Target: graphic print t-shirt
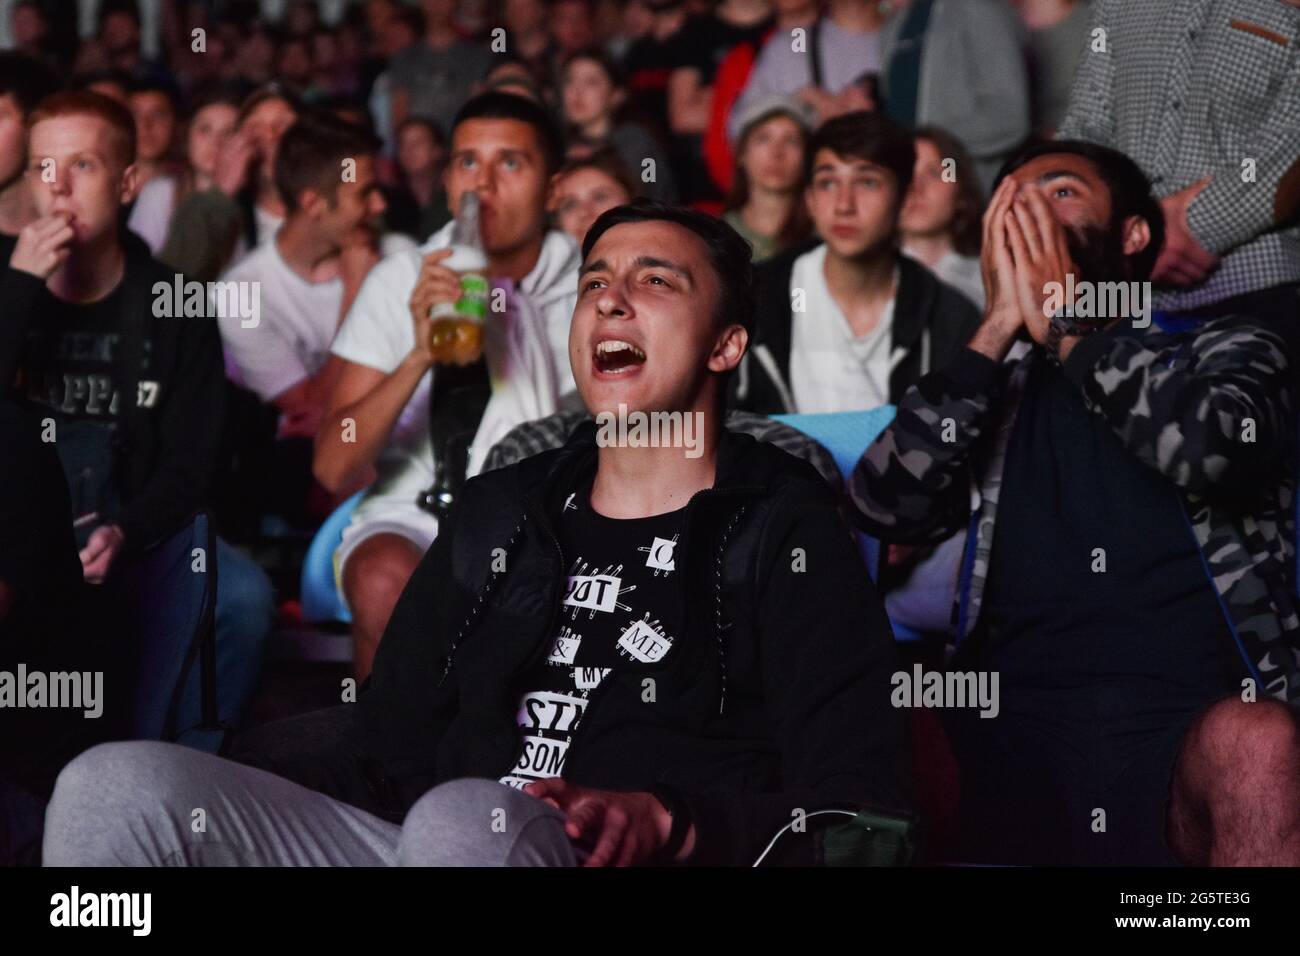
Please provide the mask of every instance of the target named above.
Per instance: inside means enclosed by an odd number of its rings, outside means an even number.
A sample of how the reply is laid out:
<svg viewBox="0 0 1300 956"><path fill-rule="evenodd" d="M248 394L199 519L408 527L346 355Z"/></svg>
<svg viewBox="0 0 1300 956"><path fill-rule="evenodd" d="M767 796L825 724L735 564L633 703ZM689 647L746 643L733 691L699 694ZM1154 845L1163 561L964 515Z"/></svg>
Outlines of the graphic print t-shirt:
<svg viewBox="0 0 1300 956"><path fill-rule="evenodd" d="M114 485L112 448L123 399L114 378L124 298L122 282L108 296L89 304L68 303L47 292L39 299L40 320L30 329L18 370L18 391L34 403L47 409L56 426L56 447L68 481L79 548L93 529L111 518L117 507L118 492ZM149 340L145 340L143 371L149 368Z"/></svg>
<svg viewBox="0 0 1300 956"><path fill-rule="evenodd" d="M590 483L568 497L556 529L563 554L570 565L564 602L546 656L525 674L517 719L522 740L517 763L501 782L519 789L535 780L563 775L568 750L592 695L614 669L650 667L661 661L671 648L679 622L682 600L674 556L685 509L647 518L613 519L597 514L590 506Z"/></svg>

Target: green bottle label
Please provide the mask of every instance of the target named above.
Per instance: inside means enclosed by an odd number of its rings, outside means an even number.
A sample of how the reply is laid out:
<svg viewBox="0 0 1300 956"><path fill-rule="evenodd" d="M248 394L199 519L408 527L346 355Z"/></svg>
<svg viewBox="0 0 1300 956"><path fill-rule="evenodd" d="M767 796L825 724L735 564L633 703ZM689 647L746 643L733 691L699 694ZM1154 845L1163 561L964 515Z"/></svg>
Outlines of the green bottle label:
<svg viewBox="0 0 1300 956"><path fill-rule="evenodd" d="M488 309L489 284L486 276L476 273L465 273L460 276L461 295L455 306L456 315L481 322L485 319Z"/></svg>

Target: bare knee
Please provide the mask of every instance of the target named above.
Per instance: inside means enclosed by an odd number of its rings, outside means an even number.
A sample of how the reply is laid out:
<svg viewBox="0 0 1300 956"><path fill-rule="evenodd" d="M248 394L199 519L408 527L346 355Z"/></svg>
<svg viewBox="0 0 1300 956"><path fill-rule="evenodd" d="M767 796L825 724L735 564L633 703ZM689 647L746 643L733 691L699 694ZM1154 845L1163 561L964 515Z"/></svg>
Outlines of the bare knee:
<svg viewBox="0 0 1300 956"><path fill-rule="evenodd" d="M1198 769L1214 775L1225 774L1242 767L1276 767L1294 760L1300 751L1300 730L1293 715L1287 707L1273 700L1246 702L1232 697L1209 708L1193 725L1184 739L1183 758L1189 769Z"/></svg>
<svg viewBox="0 0 1300 956"><path fill-rule="evenodd" d="M344 591L355 617L382 618L385 623L421 558L421 553L414 543L397 534L377 534L363 541L348 558L343 570L343 583Z"/></svg>
<svg viewBox="0 0 1300 956"><path fill-rule="evenodd" d="M1185 863L1202 864L1221 862L1263 862L1275 848L1287 854L1297 823L1294 807L1300 798L1300 728L1289 708L1273 700L1246 702L1233 698L1212 706L1191 726L1184 739L1172 790L1167 833L1171 844Z"/></svg>
<svg viewBox="0 0 1300 956"><path fill-rule="evenodd" d="M359 681L369 675L378 646L393 610L422 556L419 548L406 538L393 534L377 534L360 543L345 563L343 570L343 590L353 614L354 671Z"/></svg>

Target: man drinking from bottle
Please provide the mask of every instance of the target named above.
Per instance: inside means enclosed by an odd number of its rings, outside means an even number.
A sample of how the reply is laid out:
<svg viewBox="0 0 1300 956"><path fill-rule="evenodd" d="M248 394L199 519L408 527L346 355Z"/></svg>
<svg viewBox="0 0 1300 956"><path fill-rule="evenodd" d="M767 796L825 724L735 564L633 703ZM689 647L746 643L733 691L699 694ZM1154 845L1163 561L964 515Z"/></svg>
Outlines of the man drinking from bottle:
<svg viewBox="0 0 1300 956"><path fill-rule="evenodd" d="M467 101L454 122L446 186L450 208L460 210L464 195L477 196L481 244L490 284L480 355L459 351L440 363L431 336L435 318L442 318L464 295L461 273L448 267L457 223L453 220L418 249L384 258L367 277L331 348L338 377L315 442L314 471L320 482L335 493L369 485L334 559L343 596L352 614L356 677L365 678L395 602L420 559L437 534L439 515L465 475L474 472L490 445L518 422L553 412L575 389L567 355L568 329L576 298L579 251L569 236L547 228L545 205L547 183L562 157L558 133L539 105L505 93L487 93Z"/></svg>

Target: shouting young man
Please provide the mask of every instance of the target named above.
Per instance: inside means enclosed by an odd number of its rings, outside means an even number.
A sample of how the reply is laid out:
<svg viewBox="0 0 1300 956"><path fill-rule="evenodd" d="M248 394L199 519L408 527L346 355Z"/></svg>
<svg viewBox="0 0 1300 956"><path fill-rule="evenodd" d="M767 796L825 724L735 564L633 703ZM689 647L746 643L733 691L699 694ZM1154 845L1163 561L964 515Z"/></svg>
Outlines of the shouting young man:
<svg viewBox="0 0 1300 956"><path fill-rule="evenodd" d="M1249 316L1221 319L1185 333L1165 333L1152 320L1146 286L1163 240L1163 217L1145 176L1130 158L1102 146L1062 140L1030 148L1009 164L984 219L983 264L988 300L983 323L965 351L903 395L895 421L866 452L852 477L852 494L866 529L892 543L928 542L970 528L956 610L957 649L952 669L1000 674L1000 714L990 721L967 709L943 711L961 773L961 825L966 859L1025 864L1300 864L1300 739L1293 710L1300 701L1300 636L1294 591L1295 399L1282 338Z"/></svg>
<svg viewBox="0 0 1300 956"><path fill-rule="evenodd" d="M579 393L599 422L663 415L700 422L698 446L603 441L597 423L588 422L562 447L472 479L398 602L361 699L343 707L351 725L343 741L309 761L296 747L264 765L312 782L325 795L261 770L162 743L115 744L94 748L63 771L48 818L45 860L49 865L159 863L621 865L668 862L744 865L757 860L774 836L817 808L901 804L901 720L888 701L895 655L888 623L830 489L806 462L720 425L724 383L744 352L753 303L748 245L726 225L696 212L637 203L603 213L588 233L568 348ZM185 822L193 806L212 806L207 833L196 837Z"/></svg>

